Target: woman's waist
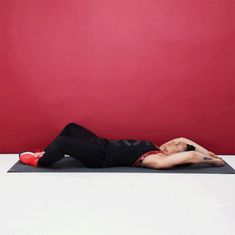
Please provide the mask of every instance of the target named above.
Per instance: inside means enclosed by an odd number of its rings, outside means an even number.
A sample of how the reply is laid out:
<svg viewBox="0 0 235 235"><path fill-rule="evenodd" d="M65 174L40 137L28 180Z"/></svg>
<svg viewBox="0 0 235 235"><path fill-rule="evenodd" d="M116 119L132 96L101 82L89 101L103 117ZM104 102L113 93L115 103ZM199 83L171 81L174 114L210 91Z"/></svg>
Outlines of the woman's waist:
<svg viewBox="0 0 235 235"><path fill-rule="evenodd" d="M112 142L107 146L105 154L105 159L107 162L112 161L116 161L116 160L130 163L134 161L142 155L147 152L151 151L155 151L157 150L154 144L150 143L142 143L144 142L134 145L135 144L130 145L130 140L122 142Z"/></svg>
<svg viewBox="0 0 235 235"><path fill-rule="evenodd" d="M110 147L128 147L150 147L154 149L158 149L158 148L155 143L147 140L143 140L129 139L115 139L117 140L103 138L103 141Z"/></svg>

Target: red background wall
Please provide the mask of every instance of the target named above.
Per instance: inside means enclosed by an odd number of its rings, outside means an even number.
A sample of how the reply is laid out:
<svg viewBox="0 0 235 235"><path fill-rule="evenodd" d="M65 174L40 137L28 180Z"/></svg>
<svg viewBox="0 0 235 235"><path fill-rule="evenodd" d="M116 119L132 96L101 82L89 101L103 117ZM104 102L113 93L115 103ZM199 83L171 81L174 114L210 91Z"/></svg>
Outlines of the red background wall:
<svg viewBox="0 0 235 235"><path fill-rule="evenodd" d="M1 100L0 153L10 153L45 147L68 122L78 122L103 137L117 139L128 138L152 140L160 144L170 139L182 136L192 139L217 154L235 154L235 96L234 92L235 58L235 1L196 0L178 1L132 1L104 0L82 1L34 1L0 1L0 8L1 92Z"/></svg>

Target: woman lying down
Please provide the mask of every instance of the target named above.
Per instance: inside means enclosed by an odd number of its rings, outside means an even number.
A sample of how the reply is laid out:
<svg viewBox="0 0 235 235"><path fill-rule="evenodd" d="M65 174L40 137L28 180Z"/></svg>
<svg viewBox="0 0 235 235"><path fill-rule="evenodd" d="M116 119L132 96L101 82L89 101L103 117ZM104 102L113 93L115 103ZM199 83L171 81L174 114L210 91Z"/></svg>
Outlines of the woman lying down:
<svg viewBox="0 0 235 235"><path fill-rule="evenodd" d="M223 166L224 162L223 159L194 142L188 139L182 137L171 140L165 143L159 147L152 141L127 139L115 140L99 137L91 131L84 127L75 123L69 123L63 128L59 134L43 151L41 150L34 152L23 152L19 153L20 162L35 167L46 167L62 159L64 155L68 155L82 162L85 167L92 168L121 167L144 167L156 169L168 169L177 165L188 164L188 163L195 164L205 163L212 166Z"/></svg>

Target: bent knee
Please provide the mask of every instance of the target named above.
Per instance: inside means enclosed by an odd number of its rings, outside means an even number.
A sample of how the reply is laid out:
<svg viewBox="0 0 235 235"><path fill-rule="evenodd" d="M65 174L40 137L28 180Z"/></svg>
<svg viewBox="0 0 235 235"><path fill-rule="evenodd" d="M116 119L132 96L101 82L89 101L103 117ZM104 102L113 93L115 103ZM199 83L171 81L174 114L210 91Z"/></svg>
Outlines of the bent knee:
<svg viewBox="0 0 235 235"><path fill-rule="evenodd" d="M76 126L78 125L74 122L71 122L67 124L66 127Z"/></svg>

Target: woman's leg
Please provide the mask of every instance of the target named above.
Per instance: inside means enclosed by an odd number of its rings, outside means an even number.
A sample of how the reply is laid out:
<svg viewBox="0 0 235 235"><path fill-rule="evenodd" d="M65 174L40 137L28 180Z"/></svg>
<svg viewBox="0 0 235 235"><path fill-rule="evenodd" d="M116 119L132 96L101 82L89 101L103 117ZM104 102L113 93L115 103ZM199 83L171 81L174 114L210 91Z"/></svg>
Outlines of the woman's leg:
<svg viewBox="0 0 235 235"><path fill-rule="evenodd" d="M66 125L57 136L52 143L45 148L44 151L47 151L50 146L54 141L58 139L58 137L63 136L73 137L82 139L91 140L99 139L99 138L96 134L84 127L75 123L70 123Z"/></svg>
<svg viewBox="0 0 235 235"><path fill-rule="evenodd" d="M38 161L38 166L47 166L63 158L65 153L81 161L87 167L99 167L101 166L104 154L100 145L90 140L81 139L68 136L58 136L46 149L45 153L44 154Z"/></svg>
<svg viewBox="0 0 235 235"><path fill-rule="evenodd" d="M88 139L86 138L98 138L98 136L94 133L88 129L76 123L70 123L65 126L65 128L61 131L61 135L66 136L82 138Z"/></svg>

